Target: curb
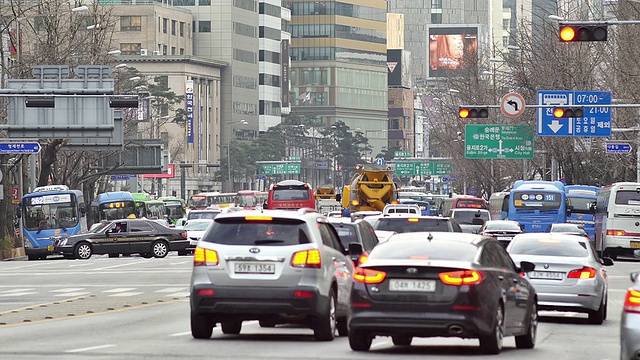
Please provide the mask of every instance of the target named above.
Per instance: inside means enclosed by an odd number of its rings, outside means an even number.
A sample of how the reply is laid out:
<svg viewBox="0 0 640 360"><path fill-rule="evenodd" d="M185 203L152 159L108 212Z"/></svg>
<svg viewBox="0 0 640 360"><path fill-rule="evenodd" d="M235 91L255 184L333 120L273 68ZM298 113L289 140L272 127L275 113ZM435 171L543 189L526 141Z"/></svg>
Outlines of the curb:
<svg viewBox="0 0 640 360"><path fill-rule="evenodd" d="M9 258L0 260L1 261L12 261L25 260L29 257L25 256L21 256L19 257Z"/></svg>

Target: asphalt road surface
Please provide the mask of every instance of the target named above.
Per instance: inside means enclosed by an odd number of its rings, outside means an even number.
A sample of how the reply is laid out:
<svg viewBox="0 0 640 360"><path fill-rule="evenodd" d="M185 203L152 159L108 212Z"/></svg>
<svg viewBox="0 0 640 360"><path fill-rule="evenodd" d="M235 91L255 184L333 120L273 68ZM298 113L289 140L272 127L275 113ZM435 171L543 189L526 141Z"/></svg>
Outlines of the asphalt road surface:
<svg viewBox="0 0 640 360"><path fill-rule="evenodd" d="M640 269L640 262L619 261L609 269L610 283L608 318L603 325L587 325L586 315L542 312L536 348L532 350L516 350L513 338L506 338L504 351L499 356L488 356L480 354L476 340L440 338L424 339L416 338L410 347L393 346L390 338L380 337L375 339L370 352L364 353L351 351L346 338L340 337L331 342L315 342L311 330L290 326L279 326L275 328L260 328L257 322L244 322L241 335L223 335L218 326L210 340L196 340L191 337L189 323L188 287L193 258L171 255L163 259L144 259L136 256L115 258L97 256L85 261L57 259L41 261L0 261L0 359L111 359L232 359L236 360L267 359L449 359L486 358L542 360L561 359L599 360L619 358L619 334L620 314L626 290L630 283L628 273Z"/></svg>

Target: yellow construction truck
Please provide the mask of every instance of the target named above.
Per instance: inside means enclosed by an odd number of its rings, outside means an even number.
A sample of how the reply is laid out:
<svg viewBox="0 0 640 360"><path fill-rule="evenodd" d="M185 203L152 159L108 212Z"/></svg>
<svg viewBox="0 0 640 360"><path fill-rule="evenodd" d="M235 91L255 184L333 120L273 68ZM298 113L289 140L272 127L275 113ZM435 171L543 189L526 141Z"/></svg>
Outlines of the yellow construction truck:
<svg viewBox="0 0 640 360"><path fill-rule="evenodd" d="M315 193L315 199L318 200L336 200L336 196L337 196L335 187L331 185L321 185L316 188Z"/></svg>
<svg viewBox="0 0 640 360"><path fill-rule="evenodd" d="M345 209L348 205L351 214L358 211L365 211L369 210L382 211L387 204L395 203L397 200L397 187L393 180L391 169L386 165L382 165L364 164L360 172L355 174L348 185L344 187L342 202Z"/></svg>

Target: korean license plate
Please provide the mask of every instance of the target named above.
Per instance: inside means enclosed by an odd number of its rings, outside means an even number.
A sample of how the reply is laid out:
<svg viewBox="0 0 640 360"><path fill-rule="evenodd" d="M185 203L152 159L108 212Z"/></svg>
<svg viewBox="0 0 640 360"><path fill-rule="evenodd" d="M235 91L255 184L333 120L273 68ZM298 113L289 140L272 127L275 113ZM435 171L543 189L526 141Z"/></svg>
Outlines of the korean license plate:
<svg viewBox="0 0 640 360"><path fill-rule="evenodd" d="M513 237L503 236L499 236L498 235L497 240L511 240L512 238Z"/></svg>
<svg viewBox="0 0 640 360"><path fill-rule="evenodd" d="M257 263L245 262L238 262L234 264L234 272L238 274L275 274L275 263L266 263L261 262Z"/></svg>
<svg viewBox="0 0 640 360"><path fill-rule="evenodd" d="M389 281L389 291L402 291L425 292L435 292L436 288L436 284L435 280L425 280L403 279L393 279Z"/></svg>
<svg viewBox="0 0 640 360"><path fill-rule="evenodd" d="M562 280L564 275L564 273L560 272L549 272L537 271L533 271L528 273L529 278L534 279L545 279L558 280Z"/></svg>
<svg viewBox="0 0 640 360"><path fill-rule="evenodd" d="M54 245L48 245L47 247L47 251L50 252L54 251Z"/></svg>
<svg viewBox="0 0 640 360"><path fill-rule="evenodd" d="M631 241L630 243L630 247L633 248L640 248L640 241Z"/></svg>

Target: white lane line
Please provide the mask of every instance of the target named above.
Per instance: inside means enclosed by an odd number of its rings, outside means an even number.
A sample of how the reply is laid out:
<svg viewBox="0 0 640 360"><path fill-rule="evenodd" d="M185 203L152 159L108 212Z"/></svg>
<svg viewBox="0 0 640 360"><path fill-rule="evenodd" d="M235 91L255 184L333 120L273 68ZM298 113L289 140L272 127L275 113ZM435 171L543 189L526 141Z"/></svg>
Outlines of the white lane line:
<svg viewBox="0 0 640 360"><path fill-rule="evenodd" d="M102 291L102 292L107 293L119 293L126 292L137 289L135 288L114 288L116 289L111 289Z"/></svg>
<svg viewBox="0 0 640 360"><path fill-rule="evenodd" d="M182 336L191 335L191 333L189 330L188 332L184 332L171 334L168 336L173 337L178 337Z"/></svg>
<svg viewBox="0 0 640 360"><path fill-rule="evenodd" d="M87 262L83 262L79 264L72 264L68 266L70 267L74 267L87 266L91 264L92 263Z"/></svg>
<svg viewBox="0 0 640 360"><path fill-rule="evenodd" d="M167 297L188 297L190 296L190 292L175 292L177 293L173 293L165 295Z"/></svg>
<svg viewBox="0 0 640 360"><path fill-rule="evenodd" d="M171 287L167 288L154 291L157 293L172 293L181 291L186 289L186 287Z"/></svg>
<svg viewBox="0 0 640 360"><path fill-rule="evenodd" d="M16 289L6 290L0 291L5 294L12 293L23 292L35 290L36 289L30 288L20 288Z"/></svg>
<svg viewBox="0 0 640 360"><path fill-rule="evenodd" d="M71 292L67 293L55 294L54 296L60 297L64 296L65 297L75 297L83 295L87 295L91 293L89 292L82 292L78 291L80 292Z"/></svg>
<svg viewBox="0 0 640 360"><path fill-rule="evenodd" d="M382 342L377 342L371 345L370 349L385 347L391 346L391 342L387 341L380 341Z"/></svg>
<svg viewBox="0 0 640 360"><path fill-rule="evenodd" d="M14 292L16 293L0 294L0 297L19 296L28 295L37 294L37 292Z"/></svg>
<svg viewBox="0 0 640 360"><path fill-rule="evenodd" d="M102 349L117 346L113 344L109 344L107 345L103 345L90 347L84 348L75 349L64 351L67 353L76 353L89 351L94 350Z"/></svg>
<svg viewBox="0 0 640 360"><path fill-rule="evenodd" d="M52 290L49 292L57 292L62 293L73 292L77 292L81 290L85 290L85 288L65 288L61 289Z"/></svg>
<svg viewBox="0 0 640 360"><path fill-rule="evenodd" d="M17 266L12 267L8 267L1 269L0 270L1 271L10 271L18 269L28 268L30 267L41 266L49 264L48 262L43 262L39 263L27 265Z"/></svg>
<svg viewBox="0 0 640 360"><path fill-rule="evenodd" d="M97 271L111 269L120 267L124 266L135 265L140 264L147 263L146 259L145 261L141 261L129 263L127 263L116 265L105 267L94 269L93 270L93 271Z"/></svg>
<svg viewBox="0 0 640 360"><path fill-rule="evenodd" d="M192 263L192 261L180 261L182 262L178 262L170 263L171 266L181 265L187 263Z"/></svg>
<svg viewBox="0 0 640 360"><path fill-rule="evenodd" d="M107 296L114 297L126 297L138 295L145 294L142 292L123 292L121 293L117 293L109 295Z"/></svg>

